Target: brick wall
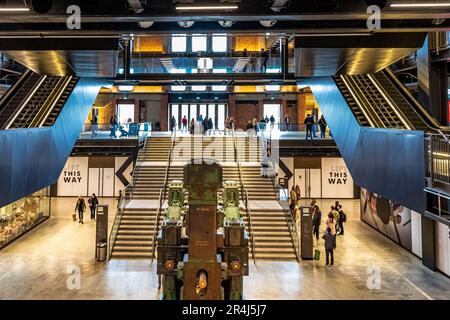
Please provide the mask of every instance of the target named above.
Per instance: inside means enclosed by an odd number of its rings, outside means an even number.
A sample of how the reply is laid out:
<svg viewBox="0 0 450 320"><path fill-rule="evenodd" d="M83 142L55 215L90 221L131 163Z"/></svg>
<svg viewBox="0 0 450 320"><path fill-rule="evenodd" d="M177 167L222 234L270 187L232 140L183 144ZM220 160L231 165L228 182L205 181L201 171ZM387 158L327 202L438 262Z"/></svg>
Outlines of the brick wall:
<svg viewBox="0 0 450 320"><path fill-rule="evenodd" d="M245 129L248 121L256 117L258 118L259 114L259 103L254 103L248 102L242 103L242 102L236 104L235 117L235 127L241 129Z"/></svg>

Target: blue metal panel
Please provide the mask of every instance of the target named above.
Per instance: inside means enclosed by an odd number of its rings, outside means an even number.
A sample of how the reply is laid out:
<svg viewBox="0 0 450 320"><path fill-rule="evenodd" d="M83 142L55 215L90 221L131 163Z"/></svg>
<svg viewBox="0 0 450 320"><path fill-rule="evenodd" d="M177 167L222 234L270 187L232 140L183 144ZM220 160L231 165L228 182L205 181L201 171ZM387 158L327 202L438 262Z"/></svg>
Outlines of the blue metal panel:
<svg viewBox="0 0 450 320"><path fill-rule="evenodd" d="M56 182L71 152L89 112L102 85L107 84L103 81L89 78L82 78L78 82L72 93L67 100L56 121L52 127L0 131L0 148L2 156L0 160L0 175L2 179L0 186L0 208L14 201Z"/></svg>
<svg viewBox="0 0 450 320"><path fill-rule="evenodd" d="M300 84L310 86L322 112L323 112L341 154L356 184L416 211L421 212L425 211L424 179L425 175L424 132L420 131L414 131L360 127L357 121L342 95L331 77L318 77L300 80Z"/></svg>

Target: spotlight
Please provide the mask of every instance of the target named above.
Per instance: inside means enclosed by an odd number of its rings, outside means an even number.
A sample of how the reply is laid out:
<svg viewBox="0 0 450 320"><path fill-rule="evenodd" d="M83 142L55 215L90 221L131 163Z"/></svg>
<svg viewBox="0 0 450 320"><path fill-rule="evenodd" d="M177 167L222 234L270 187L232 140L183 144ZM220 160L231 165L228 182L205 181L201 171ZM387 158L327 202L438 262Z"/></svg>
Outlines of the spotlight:
<svg viewBox="0 0 450 320"><path fill-rule="evenodd" d="M154 23L154 21L139 21L138 23L139 27L144 28L150 28Z"/></svg>
<svg viewBox="0 0 450 320"><path fill-rule="evenodd" d="M234 25L235 21L229 20L225 20L227 21L218 21L219 25L220 25L225 28L228 28Z"/></svg>
<svg viewBox="0 0 450 320"><path fill-rule="evenodd" d="M259 23L265 27L271 27L275 25L277 21L275 20L262 20L258 21L261 22Z"/></svg>
<svg viewBox="0 0 450 320"><path fill-rule="evenodd" d="M188 28L194 25L195 22L193 21L179 21L178 24L179 26L184 28Z"/></svg>

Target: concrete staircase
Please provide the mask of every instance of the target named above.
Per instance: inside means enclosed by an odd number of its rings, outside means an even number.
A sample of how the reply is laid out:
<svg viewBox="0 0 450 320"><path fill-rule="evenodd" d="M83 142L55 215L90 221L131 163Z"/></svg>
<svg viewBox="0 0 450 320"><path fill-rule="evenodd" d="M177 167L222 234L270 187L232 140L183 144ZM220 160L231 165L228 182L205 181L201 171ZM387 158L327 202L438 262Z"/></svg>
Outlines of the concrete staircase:
<svg viewBox="0 0 450 320"><path fill-rule="evenodd" d="M158 209L158 205L149 206L145 205L133 205L125 209L119 226L115 243L112 252L111 258L116 259L149 259L153 256L151 251L153 242L154 230ZM141 149L138 155L138 160L141 164L134 168L133 182L132 201L151 201L156 204L158 202L160 191L163 187L166 169L166 166L159 162L166 162L171 148L171 141L170 137L158 138L149 138L143 149Z"/></svg>

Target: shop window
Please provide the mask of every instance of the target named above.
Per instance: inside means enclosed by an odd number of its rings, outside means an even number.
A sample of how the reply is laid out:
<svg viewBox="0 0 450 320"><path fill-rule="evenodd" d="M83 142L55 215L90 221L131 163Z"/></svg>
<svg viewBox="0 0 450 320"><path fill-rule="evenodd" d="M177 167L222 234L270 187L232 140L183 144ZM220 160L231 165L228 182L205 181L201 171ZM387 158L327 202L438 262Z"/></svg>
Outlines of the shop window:
<svg viewBox="0 0 450 320"><path fill-rule="evenodd" d="M207 39L206 35L196 34L195 33L192 37L192 52L206 52L207 50Z"/></svg>

